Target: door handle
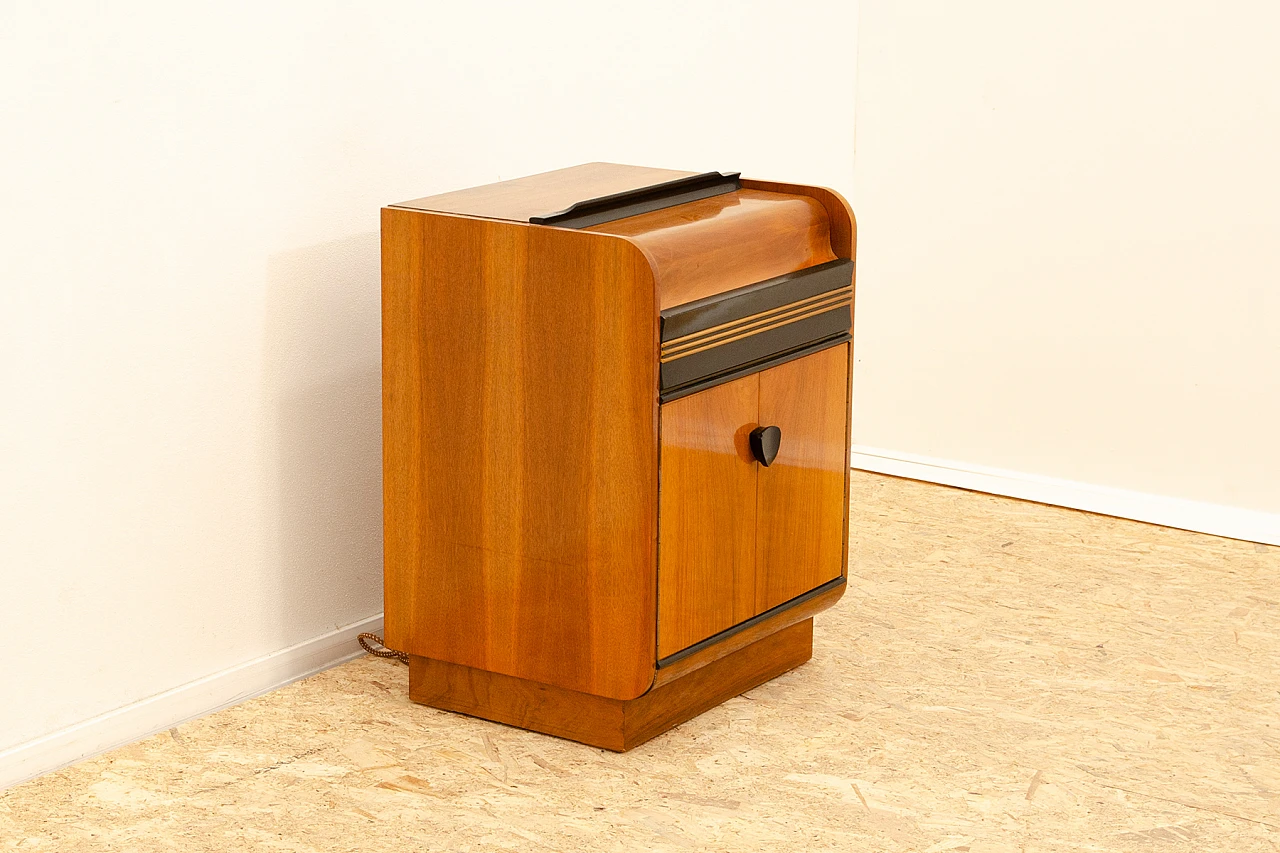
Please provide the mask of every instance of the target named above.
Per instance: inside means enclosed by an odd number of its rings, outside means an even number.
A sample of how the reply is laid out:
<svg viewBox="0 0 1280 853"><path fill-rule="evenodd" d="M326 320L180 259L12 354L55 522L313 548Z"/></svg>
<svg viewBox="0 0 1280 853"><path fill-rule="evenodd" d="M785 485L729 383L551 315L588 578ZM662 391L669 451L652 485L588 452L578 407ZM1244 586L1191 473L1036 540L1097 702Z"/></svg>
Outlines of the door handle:
<svg viewBox="0 0 1280 853"><path fill-rule="evenodd" d="M775 459L780 448L781 436L781 429L776 426L758 426L749 433L749 442L753 456L765 467L770 466Z"/></svg>

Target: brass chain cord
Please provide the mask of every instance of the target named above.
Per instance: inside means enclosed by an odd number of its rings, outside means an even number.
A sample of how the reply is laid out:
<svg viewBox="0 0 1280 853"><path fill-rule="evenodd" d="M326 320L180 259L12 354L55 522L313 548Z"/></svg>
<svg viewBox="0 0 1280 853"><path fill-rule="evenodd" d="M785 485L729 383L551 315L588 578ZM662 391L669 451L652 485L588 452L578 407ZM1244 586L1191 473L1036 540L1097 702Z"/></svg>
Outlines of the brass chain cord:
<svg viewBox="0 0 1280 853"><path fill-rule="evenodd" d="M409 661L409 657L406 653L386 647L381 637L373 633L360 633L357 638L360 645L366 652L377 657L386 658L394 658L407 665ZM376 649L371 643L377 645Z"/></svg>

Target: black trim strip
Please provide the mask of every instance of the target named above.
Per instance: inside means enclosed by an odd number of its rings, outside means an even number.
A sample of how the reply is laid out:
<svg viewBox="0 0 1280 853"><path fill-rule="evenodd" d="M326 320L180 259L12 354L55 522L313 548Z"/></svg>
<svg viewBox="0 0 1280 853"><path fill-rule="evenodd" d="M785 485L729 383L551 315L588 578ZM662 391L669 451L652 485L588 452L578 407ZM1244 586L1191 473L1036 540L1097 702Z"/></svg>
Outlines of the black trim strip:
<svg viewBox="0 0 1280 853"><path fill-rule="evenodd" d="M690 336L673 341L663 347L660 353L661 360L668 361L690 354L694 351L722 344L731 340L788 324L829 310L852 305L852 289L845 289L800 302L737 322L718 327L711 331Z"/></svg>
<svg viewBox="0 0 1280 853"><path fill-rule="evenodd" d="M747 336L660 363L660 390L664 393L674 391L684 386L767 360L778 354L786 353L813 343L849 333L851 326L851 306L846 304L836 308Z"/></svg>
<svg viewBox="0 0 1280 853"><path fill-rule="evenodd" d="M765 359L730 371L714 375L690 384L669 390L663 390L659 395L659 403L666 403L733 380L809 355L852 340L852 335L847 331L839 335L787 352L772 355Z"/></svg>
<svg viewBox="0 0 1280 853"><path fill-rule="evenodd" d="M851 259L837 259L661 311L661 342L666 342L721 325L749 317L828 292L851 287L854 263Z"/></svg>
<svg viewBox="0 0 1280 853"><path fill-rule="evenodd" d="M842 575L792 599L684 649L657 661L656 669L667 667L760 623L784 611L811 600L825 593L843 586L846 582L846 578Z"/></svg>
<svg viewBox="0 0 1280 853"><path fill-rule="evenodd" d="M530 224L549 225L565 228L582 228L732 192L741 189L740 173L707 172L645 187L576 202L564 210L543 216L529 217Z"/></svg>

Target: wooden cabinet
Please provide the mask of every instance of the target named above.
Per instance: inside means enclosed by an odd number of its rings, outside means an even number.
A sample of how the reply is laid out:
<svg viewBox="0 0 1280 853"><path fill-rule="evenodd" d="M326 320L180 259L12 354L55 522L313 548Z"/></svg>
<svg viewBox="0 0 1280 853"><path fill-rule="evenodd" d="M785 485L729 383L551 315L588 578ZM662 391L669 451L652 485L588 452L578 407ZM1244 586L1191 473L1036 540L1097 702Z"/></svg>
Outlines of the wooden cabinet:
<svg viewBox="0 0 1280 853"><path fill-rule="evenodd" d="M847 460L855 226L839 195L822 188L604 164L588 165L390 206L383 210L383 353L386 642L410 655L410 696L417 701L611 748L626 749L809 658L812 616L843 593L847 534Z"/></svg>

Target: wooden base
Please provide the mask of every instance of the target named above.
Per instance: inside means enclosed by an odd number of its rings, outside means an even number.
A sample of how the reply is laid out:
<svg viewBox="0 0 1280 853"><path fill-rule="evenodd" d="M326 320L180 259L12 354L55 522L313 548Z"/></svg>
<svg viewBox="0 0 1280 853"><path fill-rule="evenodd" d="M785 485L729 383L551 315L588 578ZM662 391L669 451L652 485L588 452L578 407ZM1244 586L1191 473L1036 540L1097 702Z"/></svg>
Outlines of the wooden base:
<svg viewBox="0 0 1280 853"><path fill-rule="evenodd" d="M632 700L609 699L464 666L411 655L409 698L419 703L561 737L622 753L721 703L808 661L812 654L812 617L762 638L704 666L665 683Z"/></svg>

